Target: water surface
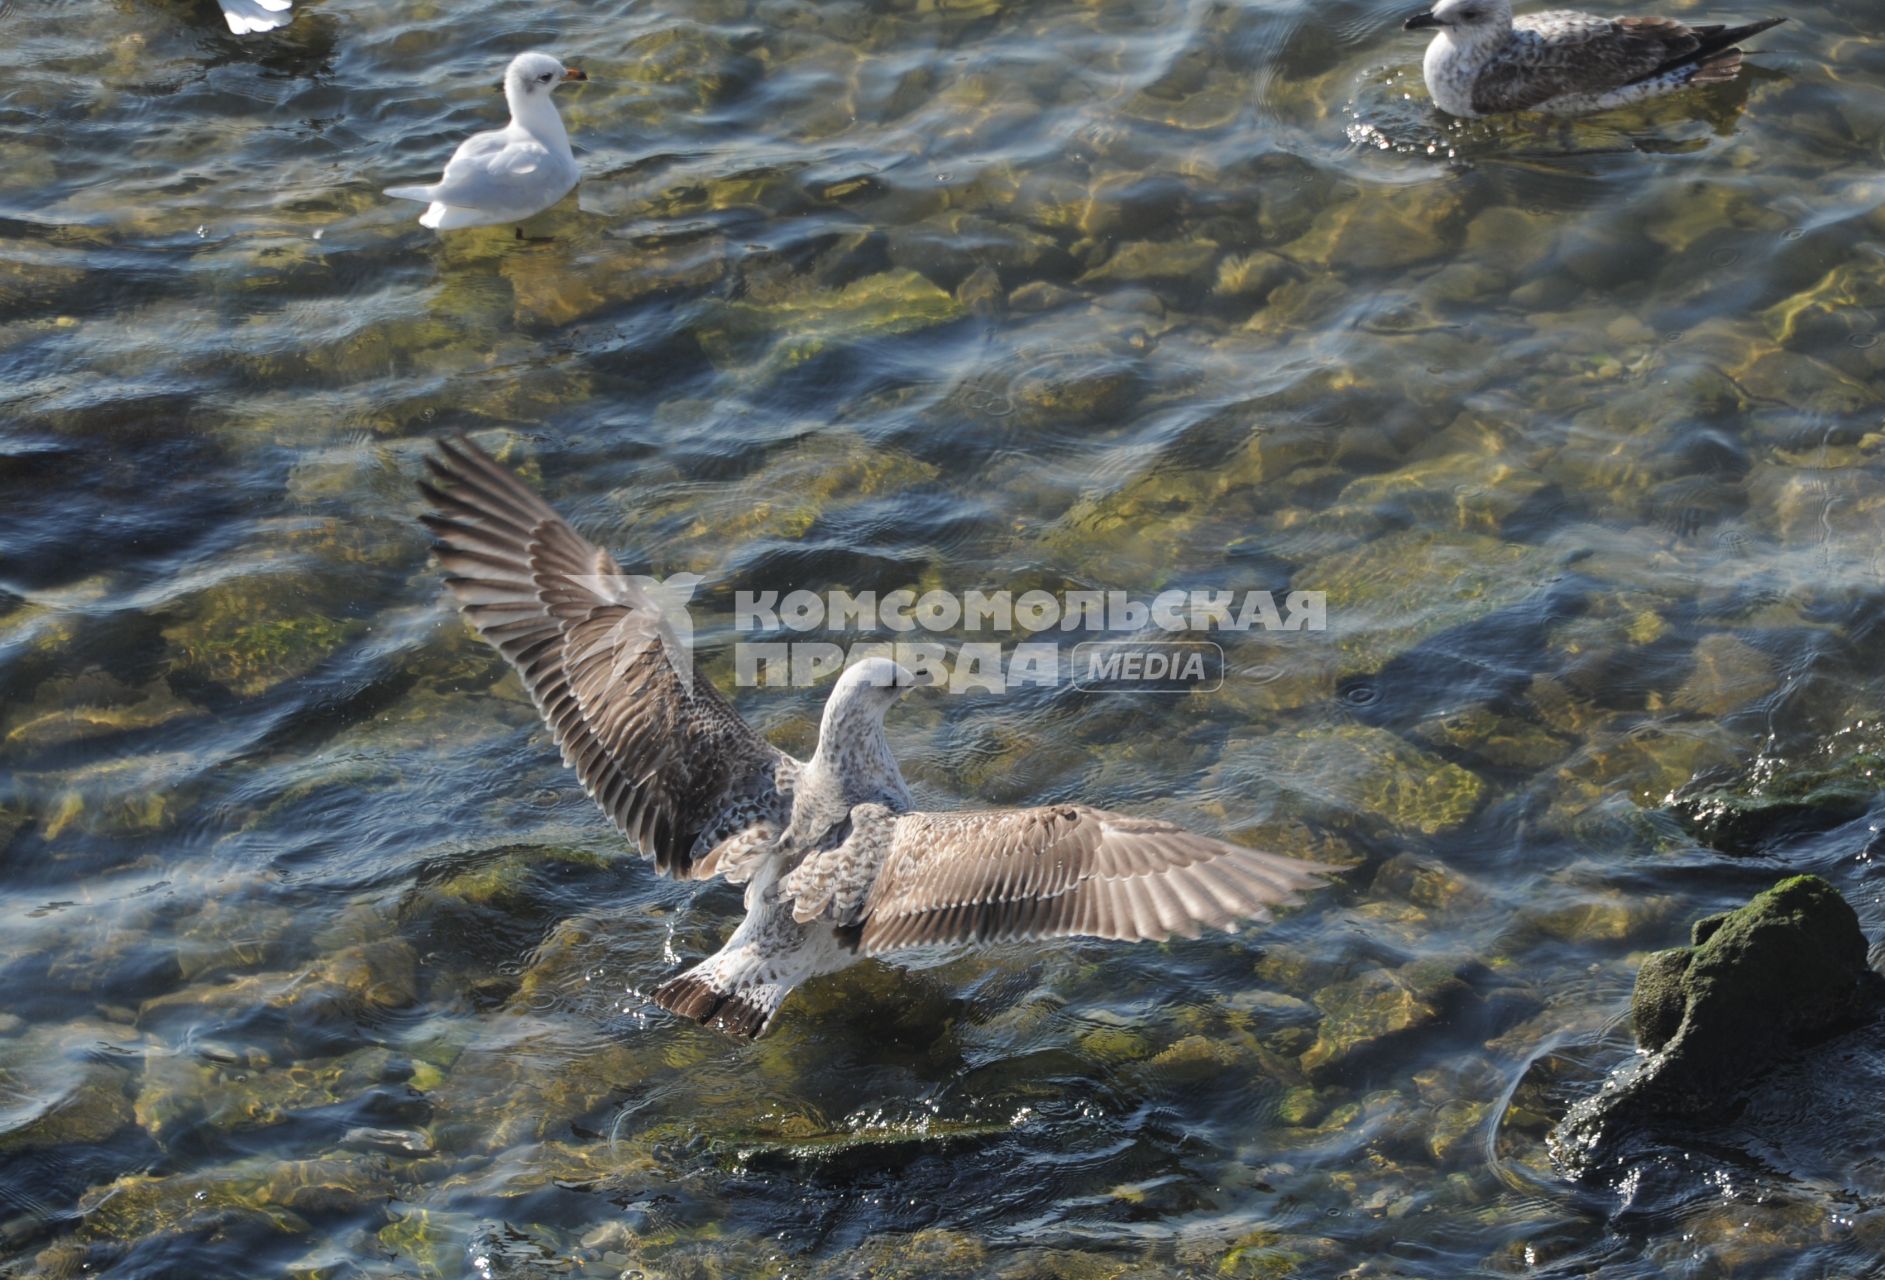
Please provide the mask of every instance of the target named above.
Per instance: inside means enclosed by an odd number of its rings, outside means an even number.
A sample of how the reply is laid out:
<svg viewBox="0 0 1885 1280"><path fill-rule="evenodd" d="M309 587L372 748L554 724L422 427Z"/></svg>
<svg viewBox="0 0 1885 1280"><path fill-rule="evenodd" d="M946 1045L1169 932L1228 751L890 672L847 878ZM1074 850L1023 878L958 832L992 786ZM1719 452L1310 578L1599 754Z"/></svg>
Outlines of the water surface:
<svg viewBox="0 0 1885 1280"><path fill-rule="evenodd" d="M1815 1276L1875 1273L1885 1236L1878 1045L1847 1045L1809 1089L1588 1186L1567 1183L1545 1153L1548 1125L1631 1049L1621 1020L1639 957L1792 870L1828 875L1879 930L1878 803L1718 852L1682 817L1698 787L1757 791L1885 749L1883 20L1873 4L1781 2L1741 84L1576 124L1447 123L1430 113L1398 9L1353 3L835 2L305 4L284 33L236 40L195 0L69 0L0 11L0 979L0 1274L143 1276ZM1331 629L1237 640L1225 688L1207 696L913 697L891 723L913 785L935 806L1080 798L1353 868L1267 933L1135 949L1085 941L850 971L802 990L768 1039L746 1048L653 1011L645 993L732 928L736 894L659 882L579 794L514 678L452 615L427 557L413 484L431 436L472 431L635 572L698 572L701 661L728 688L737 589L1325 590ZM578 196L531 225L435 237L378 189L430 176L459 136L497 122L502 62L540 45L591 74L559 97L587 174ZM786 749L810 749L823 690L739 690L738 707Z"/></svg>

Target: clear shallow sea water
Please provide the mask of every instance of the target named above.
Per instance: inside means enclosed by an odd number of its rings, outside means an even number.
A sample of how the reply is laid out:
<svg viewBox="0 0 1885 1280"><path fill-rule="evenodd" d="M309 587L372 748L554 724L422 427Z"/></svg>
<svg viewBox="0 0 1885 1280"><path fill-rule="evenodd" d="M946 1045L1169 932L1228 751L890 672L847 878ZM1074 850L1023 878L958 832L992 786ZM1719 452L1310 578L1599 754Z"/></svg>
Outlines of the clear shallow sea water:
<svg viewBox="0 0 1885 1280"><path fill-rule="evenodd" d="M1885 18L1869 3L1766 5L1794 21L1760 38L1741 85L1574 125L1448 124L1429 113L1399 7L1348 3L305 3L286 32L236 40L208 3L68 0L0 9L0 1274L26 1276L1815 1276L1876 1274L1885 1239L1880 1046L1845 1041L1733 1121L1577 1186L1549 1162L1548 1126L1631 1050L1623 1014L1638 959L1790 871L1819 871L1881 932L1877 801L1717 851L1683 817L1703 786L1759 795L1880 751L1885 710ZM910 698L891 723L913 785L936 806L1078 798L1353 867L1266 933L1136 949L1083 941L850 971L795 995L772 1037L745 1048L652 1011L644 993L732 928L735 893L659 882L582 798L513 679L443 601L411 488L430 437L462 428L500 452L633 572L698 572L701 661L728 687L736 589L1325 590L1331 630L1238 640L1222 691L1185 697ZM533 45L585 67L591 83L559 95L587 180L520 243L505 228L435 238L378 189L431 176L460 135L499 123L498 68ZM810 749L823 690L740 690L737 705L785 748Z"/></svg>

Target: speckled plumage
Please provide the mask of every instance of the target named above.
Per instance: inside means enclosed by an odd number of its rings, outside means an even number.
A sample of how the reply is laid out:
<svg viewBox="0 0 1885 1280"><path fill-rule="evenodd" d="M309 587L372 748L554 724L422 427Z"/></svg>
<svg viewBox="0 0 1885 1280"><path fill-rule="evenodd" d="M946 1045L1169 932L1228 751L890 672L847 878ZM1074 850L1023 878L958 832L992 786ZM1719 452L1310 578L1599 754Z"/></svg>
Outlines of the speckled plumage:
<svg viewBox="0 0 1885 1280"><path fill-rule="evenodd" d="M1654 17L1607 18L1579 11L1556 10L1514 18L1509 0L1442 0L1429 11L1407 19L1408 30L1434 29L1423 63L1423 75L1437 107L1450 114L1468 118L1517 111L1570 115L1611 109L1694 85L1732 80L1739 72L1743 54L1735 44L1784 20L1772 19L1733 28L1717 25L1690 27L1673 19Z"/></svg>
<svg viewBox="0 0 1885 1280"><path fill-rule="evenodd" d="M653 999L678 1014L750 1039L764 1033L793 986L869 956L913 946L973 944L1074 935L1149 941L1268 917L1269 909L1320 883L1329 868L1197 836L1173 825L1076 805L947 813L918 813L884 735L884 714L916 683L907 670L884 658L869 658L844 672L828 697L813 758L799 762L759 738L706 681L669 660L676 637L656 602L510 473L466 439L442 443L423 491L435 511L424 517L451 589L474 627L512 662L588 793L667 875L744 883L746 917L719 952L658 988Z"/></svg>

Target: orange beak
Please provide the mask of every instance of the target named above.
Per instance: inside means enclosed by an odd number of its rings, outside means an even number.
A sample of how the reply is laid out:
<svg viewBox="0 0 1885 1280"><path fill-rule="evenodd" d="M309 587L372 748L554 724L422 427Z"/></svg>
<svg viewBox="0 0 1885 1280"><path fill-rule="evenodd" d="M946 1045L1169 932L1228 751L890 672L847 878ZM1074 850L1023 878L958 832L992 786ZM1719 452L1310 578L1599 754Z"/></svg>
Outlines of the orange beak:
<svg viewBox="0 0 1885 1280"><path fill-rule="evenodd" d="M571 67L564 70L563 81L573 81L586 82L588 78L585 72L578 68Z"/></svg>

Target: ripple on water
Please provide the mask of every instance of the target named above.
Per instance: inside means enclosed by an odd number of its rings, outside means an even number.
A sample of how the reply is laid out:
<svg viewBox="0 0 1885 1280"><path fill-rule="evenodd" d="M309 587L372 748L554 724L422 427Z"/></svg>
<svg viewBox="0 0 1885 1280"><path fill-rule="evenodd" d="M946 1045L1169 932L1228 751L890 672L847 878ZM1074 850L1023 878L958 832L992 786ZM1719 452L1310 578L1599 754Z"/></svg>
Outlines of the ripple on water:
<svg viewBox="0 0 1885 1280"><path fill-rule="evenodd" d="M1872 1047L1691 1151L1665 1141L1592 1187L1565 1182L1543 1142L1550 1123L1631 1051L1617 1028L1635 960L1784 862L1866 885L1866 817L1733 863L1681 836L1668 797L1841 746L1878 718L1877 303L1870 289L1878 144L1863 103L1884 69L1873 11L1776 4L1802 20L1739 86L1584 122L1445 121L1419 85L1419 44L1375 3L697 3L681 14L637 5L300 8L284 33L237 41L203 5L72 2L46 30L4 44L0 218L0 955L0 1270L323 1274L373 1255L421 1272L880 1276L1462 1274L1860 1271L1881 1240ZM740 891L658 881L571 784L513 675L448 613L412 513L426 438L468 428L636 571L699 571L704 670L731 689L734 591L795 587L1326 590L1329 631L1225 637L1229 678L1211 695L911 698L891 726L916 788L941 805L1086 799L1351 869L1263 930L1137 949L1086 941L868 964L805 985L771 1038L744 1048L653 1011L646 993L727 937ZM495 116L491 69L530 43L583 58L593 81L561 98L589 179L522 244L502 228L437 239L377 195ZM810 748L821 691L730 690L781 745Z"/></svg>

